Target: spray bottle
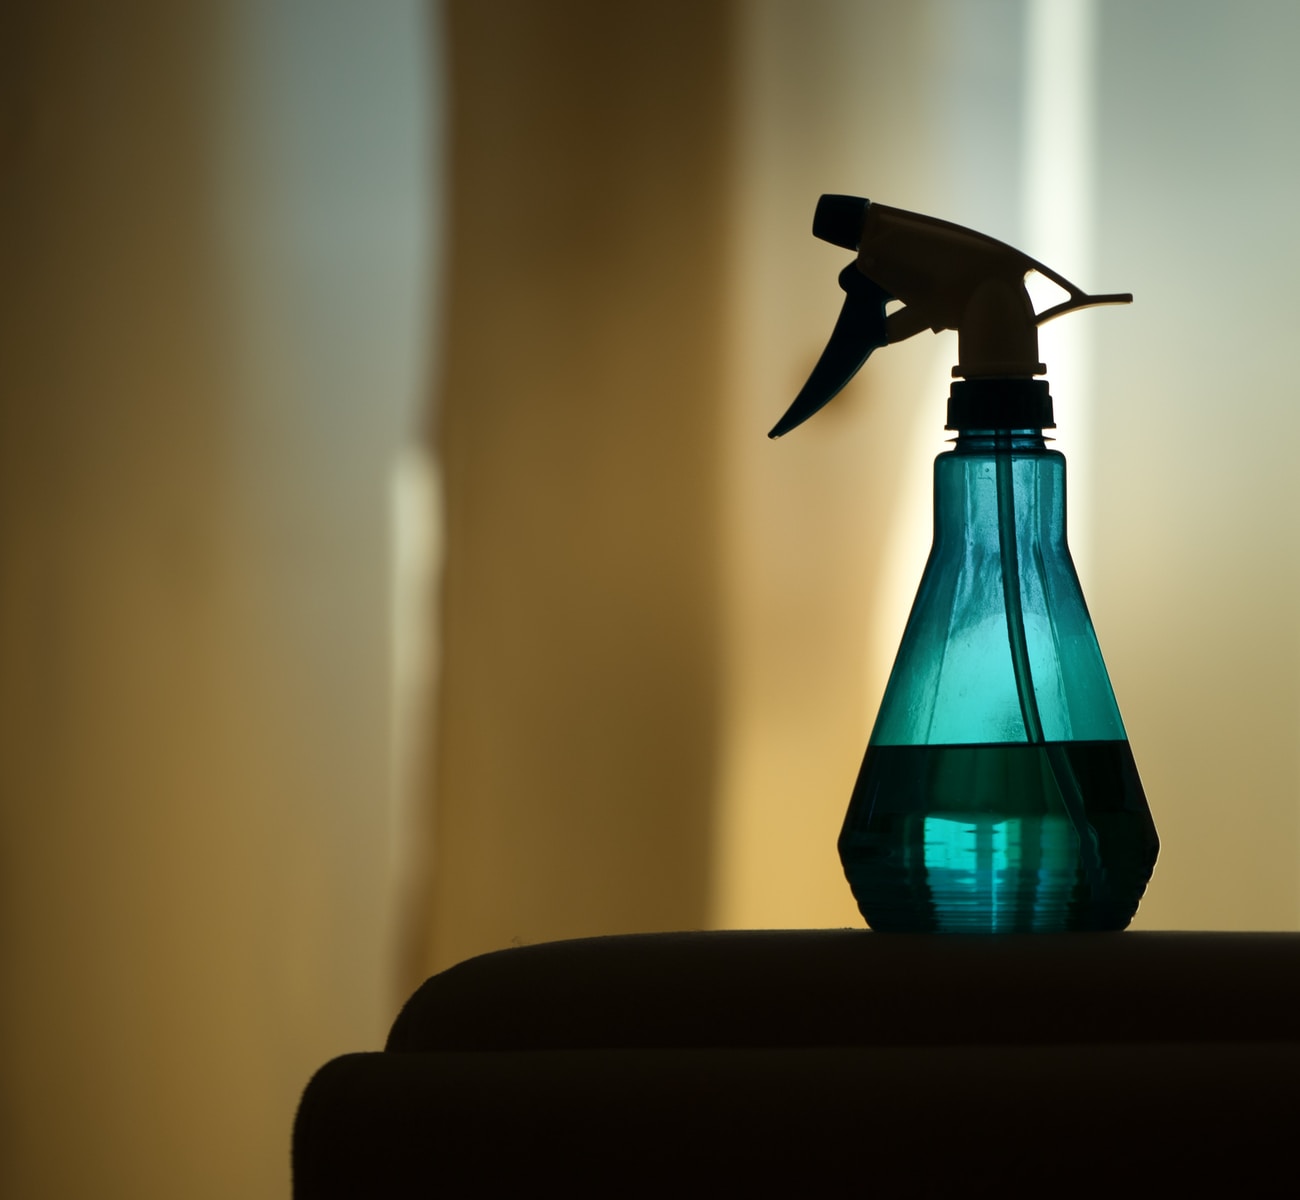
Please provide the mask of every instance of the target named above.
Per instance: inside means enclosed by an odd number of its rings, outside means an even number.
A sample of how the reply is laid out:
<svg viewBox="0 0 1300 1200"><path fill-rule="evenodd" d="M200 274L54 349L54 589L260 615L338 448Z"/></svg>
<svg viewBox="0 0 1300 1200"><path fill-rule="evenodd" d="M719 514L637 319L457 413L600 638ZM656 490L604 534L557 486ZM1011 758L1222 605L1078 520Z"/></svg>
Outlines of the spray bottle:
<svg viewBox="0 0 1300 1200"><path fill-rule="evenodd" d="M1156 832L1065 537L1065 457L1045 444L1044 430L1054 428L1052 401L1038 354L1037 325L1091 304L1128 303L1132 295L1090 295L1014 248L964 227L854 197L827 195L817 205L813 234L859 255L838 277L846 299L830 340L804 388L768 436L779 437L815 413L846 385L874 350L927 329L959 332L946 427L956 433L953 448L935 458L932 548L866 751L839 841L840 859L862 915L875 931L1010 932L1124 929L1133 917L1159 852ZM1035 270L1065 290L1067 300L1036 314L1024 281Z"/></svg>

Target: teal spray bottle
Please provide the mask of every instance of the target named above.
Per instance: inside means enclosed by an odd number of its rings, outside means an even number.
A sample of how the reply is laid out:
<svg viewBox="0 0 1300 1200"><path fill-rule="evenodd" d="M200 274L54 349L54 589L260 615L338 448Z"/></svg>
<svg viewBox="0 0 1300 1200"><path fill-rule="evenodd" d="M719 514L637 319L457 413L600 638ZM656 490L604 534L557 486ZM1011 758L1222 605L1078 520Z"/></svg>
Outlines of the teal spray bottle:
<svg viewBox="0 0 1300 1200"><path fill-rule="evenodd" d="M1066 540L1065 457L1045 444L1044 430L1054 428L1052 400L1038 355L1037 325L1091 304L1130 302L1131 295L1090 295L1014 248L964 227L854 197L827 195L818 203L813 233L859 255L839 276L846 299L828 345L801 392L768 436L779 437L815 413L847 384L873 351L927 329L958 331L958 353L945 427L957 433L952 448L934 460L934 541L868 745L839 840L840 859L861 912L873 930L984 933L1124 929L1132 919L1155 864L1158 839ZM1024 282L1034 270L1066 290L1067 300L1036 314Z"/></svg>

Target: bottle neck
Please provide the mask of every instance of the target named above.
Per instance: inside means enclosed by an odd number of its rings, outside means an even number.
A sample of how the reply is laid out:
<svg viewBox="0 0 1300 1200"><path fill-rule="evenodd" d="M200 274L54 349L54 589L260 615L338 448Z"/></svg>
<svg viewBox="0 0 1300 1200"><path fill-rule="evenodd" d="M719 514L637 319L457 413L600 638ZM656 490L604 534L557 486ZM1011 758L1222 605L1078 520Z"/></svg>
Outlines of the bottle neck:
<svg viewBox="0 0 1300 1200"><path fill-rule="evenodd" d="M961 429L952 443L957 454L991 454L1011 452L1025 453L1042 452L1047 448L1043 428L1022 428L1018 429Z"/></svg>
<svg viewBox="0 0 1300 1200"><path fill-rule="evenodd" d="M935 459L934 515L936 544L963 546L981 545L987 562L1007 561L1007 531L1015 529L1022 553L1031 556L1065 547L1066 464L1063 455L1047 446L1041 429L992 430L973 429L961 431L952 448Z"/></svg>

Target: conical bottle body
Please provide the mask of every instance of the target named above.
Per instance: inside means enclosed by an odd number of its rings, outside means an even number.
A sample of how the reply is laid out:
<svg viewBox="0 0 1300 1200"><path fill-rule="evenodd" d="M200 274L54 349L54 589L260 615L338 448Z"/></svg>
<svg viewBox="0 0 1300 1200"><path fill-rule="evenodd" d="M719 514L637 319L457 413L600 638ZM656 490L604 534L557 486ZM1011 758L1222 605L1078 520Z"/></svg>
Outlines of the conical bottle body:
<svg viewBox="0 0 1300 1200"><path fill-rule="evenodd" d="M1065 458L1046 446L1039 430L966 432L935 463L935 534L930 555L869 743L838 844L845 872L866 921L877 930L991 932L1121 929L1129 923L1150 877L1159 843L1065 537Z"/></svg>

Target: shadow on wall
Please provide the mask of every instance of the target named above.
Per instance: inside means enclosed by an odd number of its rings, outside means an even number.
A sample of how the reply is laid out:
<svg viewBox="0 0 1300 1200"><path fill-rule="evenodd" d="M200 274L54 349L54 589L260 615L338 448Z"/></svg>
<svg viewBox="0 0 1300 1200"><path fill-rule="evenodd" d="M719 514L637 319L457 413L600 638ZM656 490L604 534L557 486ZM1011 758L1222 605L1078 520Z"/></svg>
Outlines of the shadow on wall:
<svg viewBox="0 0 1300 1200"><path fill-rule="evenodd" d="M726 94L732 18L727 5L616 6L568 3L449 6L453 107L447 326L438 447L445 469L447 536L440 713L435 764L436 856L429 942L438 963L519 941L627 930L702 927L708 919L711 802L716 785L720 656L719 442L724 375L729 129Z"/></svg>

